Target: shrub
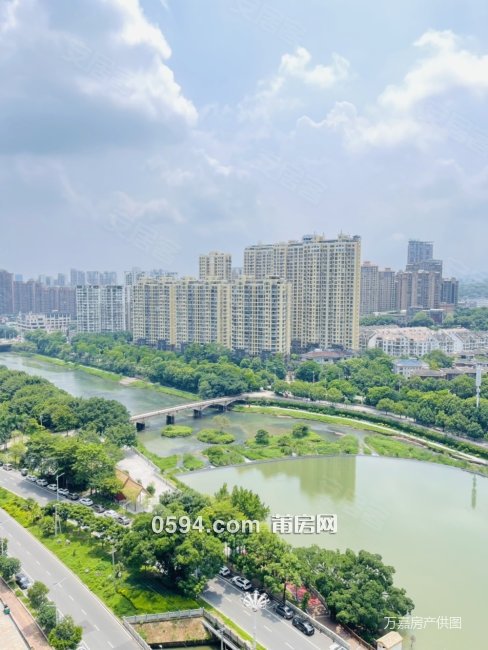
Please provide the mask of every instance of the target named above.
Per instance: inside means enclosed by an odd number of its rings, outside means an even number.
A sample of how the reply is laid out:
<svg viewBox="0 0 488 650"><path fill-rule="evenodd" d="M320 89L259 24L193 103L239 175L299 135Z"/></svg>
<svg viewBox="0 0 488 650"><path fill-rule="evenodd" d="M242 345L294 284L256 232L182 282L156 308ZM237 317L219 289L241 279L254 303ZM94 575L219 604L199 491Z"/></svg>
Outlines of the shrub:
<svg viewBox="0 0 488 650"><path fill-rule="evenodd" d="M193 428L188 426L180 425L166 425L161 431L161 435L167 437L173 438L174 437L185 437L190 436L193 432Z"/></svg>
<svg viewBox="0 0 488 650"><path fill-rule="evenodd" d="M210 444L228 444L233 443L235 439L233 435L214 429L202 429L198 434L196 438L202 442Z"/></svg>

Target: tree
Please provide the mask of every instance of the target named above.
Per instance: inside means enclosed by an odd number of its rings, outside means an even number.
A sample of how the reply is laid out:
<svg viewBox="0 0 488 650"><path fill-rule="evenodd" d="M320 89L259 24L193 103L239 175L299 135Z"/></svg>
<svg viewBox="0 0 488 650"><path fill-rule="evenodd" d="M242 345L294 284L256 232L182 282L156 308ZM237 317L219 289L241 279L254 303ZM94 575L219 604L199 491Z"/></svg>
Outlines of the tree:
<svg viewBox="0 0 488 650"><path fill-rule="evenodd" d="M36 619L38 623L43 630L48 633L55 627L57 622L56 607L52 601L46 600L40 607L37 613Z"/></svg>
<svg viewBox="0 0 488 650"><path fill-rule="evenodd" d="M11 578L16 574L20 572L21 568L21 563L19 559L0 554L0 573L4 579L8 581Z"/></svg>
<svg viewBox="0 0 488 650"><path fill-rule="evenodd" d="M445 368L452 367L453 363L453 358L449 356L441 350L433 350L429 353L423 356L422 359L428 363L431 369Z"/></svg>
<svg viewBox="0 0 488 650"><path fill-rule="evenodd" d="M42 605L47 601L47 595L49 591L48 587L41 582L37 581L29 588L27 594L31 607L36 610L39 610Z"/></svg>
<svg viewBox="0 0 488 650"><path fill-rule="evenodd" d="M48 638L48 641L55 650L75 650L79 644L82 638L82 627L74 625L74 619L70 616L65 616L62 622L56 625L51 631Z"/></svg>
<svg viewBox="0 0 488 650"><path fill-rule="evenodd" d="M313 361L306 361L297 368L295 373L295 377L300 380L310 382L318 381L321 369L319 364Z"/></svg>
<svg viewBox="0 0 488 650"><path fill-rule="evenodd" d="M258 444L264 445L268 445L270 440L269 432L263 429L259 429L256 434L255 437L255 442Z"/></svg>
<svg viewBox="0 0 488 650"><path fill-rule="evenodd" d="M310 432L310 428L308 425L302 424L296 423L298 424L295 424L292 430L292 434L293 438L295 438L299 439L304 438L308 436Z"/></svg>
<svg viewBox="0 0 488 650"><path fill-rule="evenodd" d="M104 439L119 447L128 446L135 446L137 443L137 439L135 426L131 424L118 424L120 425L108 427L104 432Z"/></svg>
<svg viewBox="0 0 488 650"><path fill-rule="evenodd" d="M427 315L426 311L419 311L406 326L411 327L432 327L435 323L433 319Z"/></svg>
<svg viewBox="0 0 488 650"><path fill-rule="evenodd" d="M259 496L250 490L236 486L235 485L231 494L231 504L246 517L251 520L256 520L263 521L269 513L269 508L262 503Z"/></svg>

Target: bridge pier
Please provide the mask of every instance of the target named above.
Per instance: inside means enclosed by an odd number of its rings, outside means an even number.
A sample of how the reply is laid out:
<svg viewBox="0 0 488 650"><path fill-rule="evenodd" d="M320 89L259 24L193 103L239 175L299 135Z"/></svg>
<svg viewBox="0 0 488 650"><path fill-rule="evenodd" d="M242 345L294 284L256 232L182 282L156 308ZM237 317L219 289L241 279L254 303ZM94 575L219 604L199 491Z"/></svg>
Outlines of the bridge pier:
<svg viewBox="0 0 488 650"><path fill-rule="evenodd" d="M221 412L225 412L227 410L227 406L223 404L218 404L217 407L218 411Z"/></svg>
<svg viewBox="0 0 488 650"><path fill-rule="evenodd" d="M202 411L199 409L193 409L193 417L197 419L202 417Z"/></svg>
<svg viewBox="0 0 488 650"><path fill-rule="evenodd" d="M174 425L175 421L175 417L174 414L167 414L166 417L166 424L169 425Z"/></svg>
<svg viewBox="0 0 488 650"><path fill-rule="evenodd" d="M141 422L136 422L136 431L139 432L144 430L145 428L145 422L143 421Z"/></svg>

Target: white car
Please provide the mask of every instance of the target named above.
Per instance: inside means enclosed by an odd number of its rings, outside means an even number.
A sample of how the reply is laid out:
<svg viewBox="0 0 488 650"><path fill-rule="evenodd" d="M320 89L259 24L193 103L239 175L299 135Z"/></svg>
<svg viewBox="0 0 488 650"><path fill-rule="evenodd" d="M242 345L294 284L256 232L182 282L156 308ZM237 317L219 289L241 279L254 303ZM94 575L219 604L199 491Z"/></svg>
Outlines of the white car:
<svg viewBox="0 0 488 650"><path fill-rule="evenodd" d="M48 489L52 491L56 491L57 489L57 485L55 484L50 484L47 486L47 490Z"/></svg>
<svg viewBox="0 0 488 650"><path fill-rule="evenodd" d="M86 497L82 497L81 499L80 497L79 503L86 506L91 506L93 505L93 501L90 498Z"/></svg>
<svg viewBox="0 0 488 650"><path fill-rule="evenodd" d="M247 579L243 577L239 576L235 576L231 581L235 586L244 591L249 591L252 587L252 583Z"/></svg>
<svg viewBox="0 0 488 650"><path fill-rule="evenodd" d="M59 488L58 490L58 494L62 496L67 496L69 494L69 490L66 488Z"/></svg>
<svg viewBox="0 0 488 650"><path fill-rule="evenodd" d="M231 571L225 566L223 566L219 571L219 575L223 577L228 577L231 575Z"/></svg>
<svg viewBox="0 0 488 650"><path fill-rule="evenodd" d="M26 477L27 480L31 482L37 482L37 478L38 478L36 475L28 474Z"/></svg>
<svg viewBox="0 0 488 650"><path fill-rule="evenodd" d="M104 516L115 519L116 518L119 516L118 513L113 510L109 510L111 509L107 510L103 513Z"/></svg>
<svg viewBox="0 0 488 650"><path fill-rule="evenodd" d="M48 484L47 480L40 478L42 479L37 479L36 483L40 486L42 487L46 487Z"/></svg>

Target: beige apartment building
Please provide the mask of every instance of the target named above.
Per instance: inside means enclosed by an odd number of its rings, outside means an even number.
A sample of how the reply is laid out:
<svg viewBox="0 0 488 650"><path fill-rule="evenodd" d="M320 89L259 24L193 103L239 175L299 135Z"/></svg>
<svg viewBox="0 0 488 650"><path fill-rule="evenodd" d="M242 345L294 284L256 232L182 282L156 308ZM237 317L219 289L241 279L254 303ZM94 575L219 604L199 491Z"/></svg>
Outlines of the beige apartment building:
<svg viewBox="0 0 488 650"><path fill-rule="evenodd" d="M232 284L232 349L243 354L253 356L275 354L281 353L286 356L290 354L291 334L290 320L291 298L291 284L283 279L271 277L259 280L243 276Z"/></svg>
<svg viewBox="0 0 488 650"><path fill-rule="evenodd" d="M232 281L232 259L229 253L211 252L207 255L200 255L199 260L199 280L214 279L218 279L228 281Z"/></svg>
<svg viewBox="0 0 488 650"><path fill-rule="evenodd" d="M259 280L269 277L278 277L289 281L291 285L291 351L302 352L314 347L325 349L337 344L349 349L358 349L359 339L360 274L360 237L341 234L336 240L327 240L323 237L315 235L305 236L302 240L273 244L260 244L248 247L244 250L244 275Z"/></svg>

